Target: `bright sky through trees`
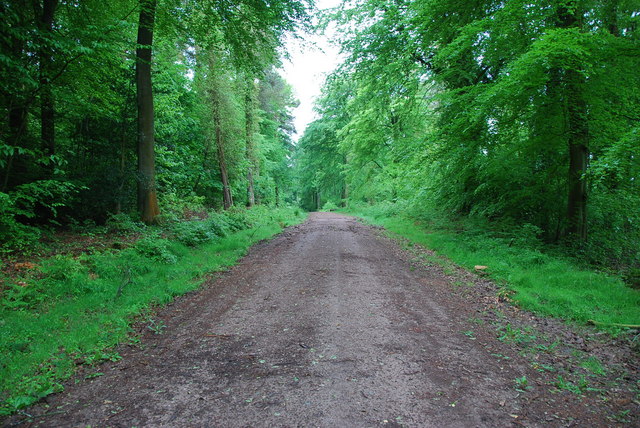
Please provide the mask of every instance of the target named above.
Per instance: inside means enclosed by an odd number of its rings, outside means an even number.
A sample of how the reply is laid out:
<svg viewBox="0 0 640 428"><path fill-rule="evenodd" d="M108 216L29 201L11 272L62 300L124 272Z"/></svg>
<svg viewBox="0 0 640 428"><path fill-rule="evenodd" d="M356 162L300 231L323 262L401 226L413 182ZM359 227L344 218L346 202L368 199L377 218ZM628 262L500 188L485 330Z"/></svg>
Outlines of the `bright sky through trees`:
<svg viewBox="0 0 640 428"><path fill-rule="evenodd" d="M302 135L306 127L315 117L313 110L314 99L320 95L322 85L327 74L334 70L340 61L339 47L332 45L330 41L334 32L333 25L323 34L306 35L303 41L289 37L285 45L286 50L290 56L289 60L284 60L281 72L286 81L292 85L296 97L300 102L300 106L293 111L295 117L294 122L297 133L294 137L295 141ZM324 10L340 6L341 0L318 0L316 4L319 10Z"/></svg>

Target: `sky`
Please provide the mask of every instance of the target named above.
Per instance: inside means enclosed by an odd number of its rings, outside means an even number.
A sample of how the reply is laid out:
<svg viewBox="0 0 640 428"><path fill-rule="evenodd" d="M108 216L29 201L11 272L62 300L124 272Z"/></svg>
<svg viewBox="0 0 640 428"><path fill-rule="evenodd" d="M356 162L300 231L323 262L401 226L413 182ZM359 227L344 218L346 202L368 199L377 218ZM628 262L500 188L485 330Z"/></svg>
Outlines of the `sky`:
<svg viewBox="0 0 640 428"><path fill-rule="evenodd" d="M303 42L290 37L284 45L290 56L289 60L284 59L281 74L288 83L292 85L296 97L300 102L299 107L293 110L294 122L297 133L292 137L296 142L302 135L307 125L317 117L313 111L314 99L320 95L322 85L326 75L336 68L340 62L339 48L329 43L332 31L328 30L326 35L306 35ZM315 2L319 10L340 6L341 0L319 0Z"/></svg>

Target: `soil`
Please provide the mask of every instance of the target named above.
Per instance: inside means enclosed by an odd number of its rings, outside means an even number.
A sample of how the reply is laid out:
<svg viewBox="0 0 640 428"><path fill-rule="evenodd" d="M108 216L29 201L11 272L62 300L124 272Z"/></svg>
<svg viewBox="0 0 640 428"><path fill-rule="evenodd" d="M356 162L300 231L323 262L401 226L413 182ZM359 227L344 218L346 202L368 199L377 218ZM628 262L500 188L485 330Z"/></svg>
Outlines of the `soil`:
<svg viewBox="0 0 640 428"><path fill-rule="evenodd" d="M258 244L237 266L210 281L200 290L178 299L158 312L154 325L139 325L139 337L119 349L122 360L87 369L62 392L4 421L4 425L122 427L142 426L299 427L400 427L609 426L638 423L638 355L624 338L614 340L592 329L572 327L558 321L538 317L515 308L491 281L438 260L425 249L400 245L376 228L359 223L354 218L331 213L313 213L307 222L290 228L271 241ZM606 365L606 373L595 374L580 366L591 356Z"/></svg>

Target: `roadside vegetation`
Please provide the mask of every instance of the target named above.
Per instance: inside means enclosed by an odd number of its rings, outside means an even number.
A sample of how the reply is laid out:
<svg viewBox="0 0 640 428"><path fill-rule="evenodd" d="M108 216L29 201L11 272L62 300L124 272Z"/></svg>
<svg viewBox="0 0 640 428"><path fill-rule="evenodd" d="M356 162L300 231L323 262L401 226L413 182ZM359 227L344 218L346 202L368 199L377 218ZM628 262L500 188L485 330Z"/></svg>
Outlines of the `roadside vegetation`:
<svg viewBox="0 0 640 428"><path fill-rule="evenodd" d="M76 365L120 358L112 348L130 335L132 323L141 322L159 334L164 327L153 322L153 307L199 286L206 275L232 264L251 244L303 219L300 210L340 210L363 217L498 283L500 296L534 312L617 332L640 325L640 54L640 15L635 1L408 1L353 0L319 16L320 27L336 24L345 61L327 79L316 107L317 117L294 143L293 110L298 104L292 89L278 73L284 39L309 29L317 11L309 0L240 0L236 2L135 0L66 2L39 0L26 9L17 1L0 5L0 231L0 414L15 411L54 391L73 373ZM521 376L514 385L524 392L530 385Z"/></svg>
<svg viewBox="0 0 640 428"><path fill-rule="evenodd" d="M456 263L491 277L502 287L500 293L528 310L584 324L592 322L602 328L613 329L640 325L640 180L639 73L637 8L624 1L590 2L575 1L495 2L384 2L365 0L347 3L326 15L341 29L339 40L346 60L328 77L316 105L318 115L300 139L296 153L301 206L311 210L345 209L438 252Z"/></svg>
<svg viewBox="0 0 640 428"><path fill-rule="evenodd" d="M618 275L604 271L597 271L591 266L553 247L546 247L537 236L533 226L492 228L488 223L464 219L454 222L435 214L431 217L424 215L420 218L407 216L400 206L389 204L374 206L356 204L342 211L358 216L373 224L382 226L389 231L434 251L466 269L485 275L496 281L501 288L499 292L503 298L508 298L523 308L543 315L547 315L582 324L594 324L611 332L626 327L640 328L640 291L629 287Z"/></svg>
<svg viewBox="0 0 640 428"><path fill-rule="evenodd" d="M155 322L153 315L154 308L200 286L210 273L228 269L257 241L271 237L284 227L301 221L306 217L299 209L255 207L250 210L240 209L219 213L200 212L202 218L189 221L174 221L161 226L147 226L124 215L116 216L104 227L86 229L80 236L90 234L95 245L109 238L109 247L100 249L95 246L79 253L60 254L31 261L12 261L5 258L5 267L13 267L11 274L3 273L0 278L0 414L9 414L51 393L62 390L62 382L76 372L77 365L93 365L106 360L117 361L120 357L113 347L123 341L136 341L133 325L142 325L160 335L164 327Z"/></svg>

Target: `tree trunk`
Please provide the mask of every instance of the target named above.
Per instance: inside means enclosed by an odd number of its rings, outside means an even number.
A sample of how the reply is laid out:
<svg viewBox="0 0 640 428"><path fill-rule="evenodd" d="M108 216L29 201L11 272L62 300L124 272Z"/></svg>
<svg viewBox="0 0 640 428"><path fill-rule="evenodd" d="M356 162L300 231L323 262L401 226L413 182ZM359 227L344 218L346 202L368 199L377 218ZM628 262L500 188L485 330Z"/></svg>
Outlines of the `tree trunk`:
<svg viewBox="0 0 640 428"><path fill-rule="evenodd" d="M583 95L584 79L576 69L566 69L564 75L564 94L566 102L567 128L567 138L569 155L568 188L567 220L568 224L567 233L570 237L583 241L587 240L587 187L586 174L588 166L589 146L588 116L587 105ZM559 8L559 27L564 28L574 28L579 26L578 13L576 1Z"/></svg>
<svg viewBox="0 0 640 428"><path fill-rule="evenodd" d="M608 0L604 6L604 16L603 20L606 27L611 34L618 37L620 34L617 15L618 15L618 0Z"/></svg>
<svg viewBox="0 0 640 428"><path fill-rule="evenodd" d="M28 109L23 102L18 102L16 106L11 105L9 108L9 116L8 120L9 124L9 144L15 147L22 147L22 138L27 130L27 119ZM10 154L5 167L2 183L1 191L4 192L8 189L13 165L14 158L17 154L13 153Z"/></svg>
<svg viewBox="0 0 640 428"><path fill-rule="evenodd" d="M39 30L43 36L43 40L41 45L38 50L40 95L41 138L42 150L44 156L49 157L55 155L55 110L51 82L53 57L51 47L47 45L53 33L54 15L59 0L43 0L42 4L37 0L34 3L34 10L36 17ZM48 174L53 173L53 163L48 163Z"/></svg>
<svg viewBox="0 0 640 428"><path fill-rule="evenodd" d="M23 137L27 132L27 122L28 109L27 100L24 83L19 82L18 76L15 76L15 81L9 90L2 94L2 99L5 103L7 114L8 133L6 137L6 143L11 146L16 147L23 147ZM2 55L6 55L10 60L20 64L26 61L24 52L25 40L13 33L6 37L0 38L0 47ZM3 169L2 182L0 191L6 192L9 187L15 154L13 153L8 156L7 162ZM25 11L24 8L17 8L14 15L14 20L4 24L11 28L20 28L24 26L27 19L24 15ZM1 2L0 7L0 13L4 16L9 16L8 11L14 12L10 7Z"/></svg>
<svg viewBox="0 0 640 428"><path fill-rule="evenodd" d="M341 207L343 207L343 208L347 206L348 192L348 188L346 182L343 185L342 191L341 194Z"/></svg>
<svg viewBox="0 0 640 428"><path fill-rule="evenodd" d="M225 210L229 209L233 204L233 200L229 182L225 156L223 135L222 134L222 124L221 107L217 88L214 87L210 92L212 98L213 118L215 131L215 141L217 152L218 163L220 172L223 189L223 206ZM210 71L213 72L213 64Z"/></svg>
<svg viewBox="0 0 640 428"><path fill-rule="evenodd" d="M569 101L568 112L568 119L570 128L569 141L569 175L568 210L567 214L568 220L568 234L578 239L583 241L587 239L587 183L585 175L588 167L588 132L586 120L583 116L586 114L586 107L584 101L575 99Z"/></svg>
<svg viewBox="0 0 640 428"><path fill-rule="evenodd" d="M214 112L215 138L217 148L218 160L223 188L223 206L225 210L229 209L233 204L232 194L230 189L227 169L223 144L220 113L217 108Z"/></svg>
<svg viewBox="0 0 640 428"><path fill-rule="evenodd" d="M140 0L140 14L138 31L136 73L138 118L138 207L143 223L153 223L159 214L159 209L156 192L155 173L154 138L154 112L151 73L152 46L156 4L156 0Z"/></svg>
<svg viewBox="0 0 640 428"><path fill-rule="evenodd" d="M251 207L255 205L254 176L256 159L255 152L255 140L254 142L256 120L255 119L255 90L256 88L253 79L249 79L245 96L245 128L246 150L246 156L248 164L247 175L247 207Z"/></svg>

